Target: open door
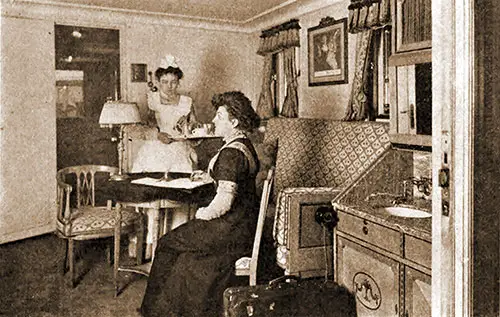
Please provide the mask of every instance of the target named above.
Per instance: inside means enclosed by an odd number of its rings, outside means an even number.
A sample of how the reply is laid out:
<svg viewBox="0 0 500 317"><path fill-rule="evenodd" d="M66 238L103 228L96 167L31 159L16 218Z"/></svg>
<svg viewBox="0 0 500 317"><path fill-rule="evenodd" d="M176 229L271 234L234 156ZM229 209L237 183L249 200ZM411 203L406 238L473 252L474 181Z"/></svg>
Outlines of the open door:
<svg viewBox="0 0 500 317"><path fill-rule="evenodd" d="M482 1L462 0L433 1L433 43L432 47L433 63L433 238L432 280L433 316L499 316L499 241L500 169L500 129L498 123L500 110L500 2L493 0Z"/></svg>

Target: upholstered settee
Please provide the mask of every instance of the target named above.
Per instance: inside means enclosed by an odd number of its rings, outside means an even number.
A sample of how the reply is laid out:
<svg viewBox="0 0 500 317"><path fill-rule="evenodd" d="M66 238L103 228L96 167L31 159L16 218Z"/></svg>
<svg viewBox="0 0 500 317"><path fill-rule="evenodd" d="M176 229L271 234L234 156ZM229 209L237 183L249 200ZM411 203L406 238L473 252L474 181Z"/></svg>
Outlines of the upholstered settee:
<svg viewBox="0 0 500 317"><path fill-rule="evenodd" d="M324 275L326 270L331 273L331 241L326 237L324 227L315 221L316 210L321 206L331 206L330 202L345 188L354 181L391 147L388 135L388 124L375 122L345 122L329 120L298 118L272 118L267 123L263 142L265 151L269 154L269 147L277 147L274 197L275 209L273 235L276 246L276 257L278 265L285 270L285 274L294 274L304 276Z"/></svg>

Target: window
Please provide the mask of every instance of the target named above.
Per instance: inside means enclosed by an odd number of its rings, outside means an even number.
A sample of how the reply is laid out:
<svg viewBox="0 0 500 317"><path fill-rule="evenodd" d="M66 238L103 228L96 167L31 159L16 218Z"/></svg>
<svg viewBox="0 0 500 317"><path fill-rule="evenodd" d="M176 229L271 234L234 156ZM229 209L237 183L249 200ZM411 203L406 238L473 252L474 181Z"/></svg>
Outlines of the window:
<svg viewBox="0 0 500 317"><path fill-rule="evenodd" d="M281 113L284 102L285 102L287 81L284 63L284 55L283 51L273 53L272 58L272 65L273 71L272 80L272 88L273 100L275 107L276 114ZM298 76L300 76L300 64L299 53L300 55L299 47L295 47L295 64L297 67Z"/></svg>

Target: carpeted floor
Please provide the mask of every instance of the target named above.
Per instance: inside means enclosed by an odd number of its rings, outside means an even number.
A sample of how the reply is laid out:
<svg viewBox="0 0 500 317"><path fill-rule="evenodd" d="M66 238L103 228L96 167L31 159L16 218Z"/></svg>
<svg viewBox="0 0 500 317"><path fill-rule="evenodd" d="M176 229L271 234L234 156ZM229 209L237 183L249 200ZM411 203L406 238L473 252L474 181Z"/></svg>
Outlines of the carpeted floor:
<svg viewBox="0 0 500 317"><path fill-rule="evenodd" d="M72 288L67 285L67 276L62 275L65 247L65 241L52 234L37 237L0 245L0 316L43 317L53 316L78 317L140 317L136 310L140 306L146 286L147 278L137 274L120 273L120 279L122 291L118 297L114 298L113 277L112 267L107 263L105 247L108 243L112 243L112 238L81 242L77 244L77 254L79 258L76 267L77 274L80 278L76 287ZM283 274L275 264L274 253L272 242L266 240L264 235L264 240L261 246L261 252L259 268L259 282L264 283ZM122 264L129 260L131 265L134 260L127 257L127 248L123 247ZM246 285L248 280L244 279L240 285Z"/></svg>
<svg viewBox="0 0 500 317"><path fill-rule="evenodd" d="M55 316L85 317L90 316L106 316L134 317L138 316L136 310L140 305L146 285L146 278L139 275L121 273L121 282L127 286L117 298L114 297L112 268L106 261L105 243L112 240L100 240L83 242L79 244L78 251L80 259L77 263L77 272L81 277L79 282L75 288L68 287L66 277L62 275L62 268L64 257L64 241L53 234L49 234L38 237L0 245L0 316L20 316L24 317Z"/></svg>

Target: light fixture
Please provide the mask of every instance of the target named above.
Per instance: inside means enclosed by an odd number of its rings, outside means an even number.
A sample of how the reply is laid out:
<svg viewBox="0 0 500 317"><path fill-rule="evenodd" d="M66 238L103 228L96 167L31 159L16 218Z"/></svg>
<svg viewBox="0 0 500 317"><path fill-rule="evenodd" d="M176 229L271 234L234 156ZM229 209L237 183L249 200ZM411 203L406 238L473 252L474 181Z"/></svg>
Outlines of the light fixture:
<svg viewBox="0 0 500 317"><path fill-rule="evenodd" d="M125 125L132 124L140 122L140 115L136 104L132 103L117 101L107 101L104 105L101 112L99 120L100 126L104 128L107 127L111 128L114 126L119 126L118 149L118 165L119 170L117 175L112 176L111 179L118 181L127 179L129 177L123 173L123 153L124 149L123 140L123 130Z"/></svg>

